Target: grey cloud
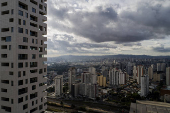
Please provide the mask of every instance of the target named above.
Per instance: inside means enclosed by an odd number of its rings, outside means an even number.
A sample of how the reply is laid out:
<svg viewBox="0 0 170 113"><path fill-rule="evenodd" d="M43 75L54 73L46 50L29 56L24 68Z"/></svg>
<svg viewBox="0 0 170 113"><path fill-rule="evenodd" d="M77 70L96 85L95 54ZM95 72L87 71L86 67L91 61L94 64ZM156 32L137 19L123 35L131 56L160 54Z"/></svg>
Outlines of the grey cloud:
<svg viewBox="0 0 170 113"><path fill-rule="evenodd" d="M123 46L142 46L142 44L140 43L127 43L123 44Z"/></svg>
<svg viewBox="0 0 170 113"><path fill-rule="evenodd" d="M136 42L144 40L155 39L163 39L165 36L170 35L170 18L169 14L170 10L170 7L165 7L161 5L157 4L159 5L152 6L152 4L147 4L139 5L137 10L136 12L128 11L124 11L118 15L116 11L111 7L102 6L98 7L96 7L96 10L92 12L82 11L76 11L71 7L62 7L58 6L59 8L60 9L55 9L54 4L49 7L50 12L49 16L54 17L53 21L50 21L48 25L60 31L64 31L68 33L73 33L76 35L81 36L87 38L96 42L101 42L114 41L117 43L123 43ZM67 22L65 21L69 21L71 24L71 28L68 24L62 24ZM71 11L74 13L69 13L67 12ZM108 27L109 24L112 27Z"/></svg>
<svg viewBox="0 0 170 113"><path fill-rule="evenodd" d="M170 52L170 47L165 48L164 45L162 45L158 47L153 47L152 49L157 52L165 53L166 52Z"/></svg>

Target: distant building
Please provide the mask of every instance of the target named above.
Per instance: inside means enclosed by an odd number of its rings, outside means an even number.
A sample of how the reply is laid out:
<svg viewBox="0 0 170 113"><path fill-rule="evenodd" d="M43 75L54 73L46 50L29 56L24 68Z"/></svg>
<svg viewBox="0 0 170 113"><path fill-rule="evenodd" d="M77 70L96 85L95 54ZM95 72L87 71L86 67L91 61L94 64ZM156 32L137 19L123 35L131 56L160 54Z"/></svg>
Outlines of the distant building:
<svg viewBox="0 0 170 113"><path fill-rule="evenodd" d="M163 78L165 74L162 72L155 72L153 75L153 82L161 82L159 81L163 80Z"/></svg>
<svg viewBox="0 0 170 113"><path fill-rule="evenodd" d="M96 73L96 68L92 67L89 67L89 73L90 73L95 75Z"/></svg>
<svg viewBox="0 0 170 113"><path fill-rule="evenodd" d="M153 77L153 68L151 67L149 67L148 70L149 79L152 79Z"/></svg>
<svg viewBox="0 0 170 113"><path fill-rule="evenodd" d="M167 67L166 70L166 85L169 86L170 86L170 67Z"/></svg>
<svg viewBox="0 0 170 113"><path fill-rule="evenodd" d="M82 73L81 74L81 83L84 83L89 84L87 83L96 84L97 82L97 75L94 75L88 72L84 72Z"/></svg>
<svg viewBox="0 0 170 113"><path fill-rule="evenodd" d="M120 72L119 73L119 84L126 84L126 73Z"/></svg>
<svg viewBox="0 0 170 113"><path fill-rule="evenodd" d="M137 67L135 66L133 66L133 78L134 80L137 79Z"/></svg>
<svg viewBox="0 0 170 113"><path fill-rule="evenodd" d="M72 88L71 86L72 90L71 88L72 92L71 90L71 95L74 97L78 96L79 92L80 83L76 83L78 84L72 84Z"/></svg>
<svg viewBox="0 0 170 113"><path fill-rule="evenodd" d="M74 67L73 67L69 69L68 74L69 80L68 85L69 91L71 94L71 87L74 82L75 84L76 75L76 71Z"/></svg>
<svg viewBox="0 0 170 113"><path fill-rule="evenodd" d="M143 75L145 76L141 76L141 96L147 96L147 95L149 92L149 76L147 75Z"/></svg>
<svg viewBox="0 0 170 113"><path fill-rule="evenodd" d="M131 103L130 109L129 113L169 113L170 111L169 107L170 109L170 104L161 102L149 101L136 101L136 103Z"/></svg>
<svg viewBox="0 0 170 113"><path fill-rule="evenodd" d="M163 88L160 90L160 94L161 98L160 98L162 101L170 103L170 86L165 87L167 88Z"/></svg>
<svg viewBox="0 0 170 113"><path fill-rule="evenodd" d="M59 75L55 77L55 94L56 96L60 96L63 92L63 75Z"/></svg>
<svg viewBox="0 0 170 113"><path fill-rule="evenodd" d="M144 67L142 66L137 66L137 83L140 84L141 82L141 76L145 75L144 74Z"/></svg>
<svg viewBox="0 0 170 113"><path fill-rule="evenodd" d="M114 85L119 85L119 70L118 70L114 68L110 70L109 73L109 84L113 86Z"/></svg>
<svg viewBox="0 0 170 113"><path fill-rule="evenodd" d="M103 75L99 76L98 77L98 82L99 86L107 87L106 86L106 77L103 77Z"/></svg>
<svg viewBox="0 0 170 113"><path fill-rule="evenodd" d="M166 64L164 63L157 63L157 71L161 71L165 72L166 70Z"/></svg>

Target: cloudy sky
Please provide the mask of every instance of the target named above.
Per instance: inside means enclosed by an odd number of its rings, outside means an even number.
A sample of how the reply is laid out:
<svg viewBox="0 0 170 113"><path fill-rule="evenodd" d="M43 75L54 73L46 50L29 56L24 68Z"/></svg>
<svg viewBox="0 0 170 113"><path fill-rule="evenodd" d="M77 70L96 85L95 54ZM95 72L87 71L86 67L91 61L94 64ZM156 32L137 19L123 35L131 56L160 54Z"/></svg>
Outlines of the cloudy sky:
<svg viewBox="0 0 170 113"><path fill-rule="evenodd" d="M48 23L48 42L47 40L48 47L48 57L51 57L65 55L114 55L119 54L150 55L170 55L170 4L169 0L48 0L47 4L48 4Z"/></svg>

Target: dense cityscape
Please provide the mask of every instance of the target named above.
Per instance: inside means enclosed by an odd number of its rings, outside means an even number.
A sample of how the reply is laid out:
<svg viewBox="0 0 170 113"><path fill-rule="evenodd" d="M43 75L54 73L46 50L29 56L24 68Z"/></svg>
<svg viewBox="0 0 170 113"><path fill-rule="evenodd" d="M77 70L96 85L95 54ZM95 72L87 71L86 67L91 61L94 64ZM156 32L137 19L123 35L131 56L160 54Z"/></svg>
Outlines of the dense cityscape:
<svg viewBox="0 0 170 113"><path fill-rule="evenodd" d="M50 99L55 97L55 102L58 102L58 103L63 102L64 104L74 106L73 110L80 109L86 111L90 110L94 112L101 112L103 109L103 112L126 112L133 113L138 111L142 113L145 109L142 108L144 107L151 110L151 112L153 108L157 108L153 110L165 110L165 112L169 112L169 104L167 104L167 108L163 107L161 109L161 102L168 103L170 102L170 87L168 87L170 84L170 57L165 57L141 56L121 55L114 56L101 56L104 58L100 58L87 57L86 59L81 57L76 61L75 60L71 61L68 58L63 60L62 62L55 62L56 58L49 58L48 66L47 71L47 84L49 87L48 97L50 102L54 102ZM73 59L79 56L71 56ZM70 110L64 109L68 112Z"/></svg>

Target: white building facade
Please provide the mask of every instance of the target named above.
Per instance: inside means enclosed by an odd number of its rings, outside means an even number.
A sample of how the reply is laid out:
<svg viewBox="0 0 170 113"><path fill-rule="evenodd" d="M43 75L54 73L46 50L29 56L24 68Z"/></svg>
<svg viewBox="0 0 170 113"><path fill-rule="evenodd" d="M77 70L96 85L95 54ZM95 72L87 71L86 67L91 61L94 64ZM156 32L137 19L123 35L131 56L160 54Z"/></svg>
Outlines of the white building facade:
<svg viewBox="0 0 170 113"><path fill-rule="evenodd" d="M46 85L43 84L47 81L44 77L47 73L47 67L44 62L48 59L43 57L47 52L47 45L43 42L47 41L47 37L42 36L47 34L47 23L43 23L47 21L46 13L47 15L47 3L46 5L47 0L0 0L0 10L1 11L0 18L0 54L1 52L0 61L0 90L1 88L0 96L1 100L0 101L0 113L43 113L47 107L46 102L48 101L43 97L48 94L44 91L46 88Z"/></svg>

